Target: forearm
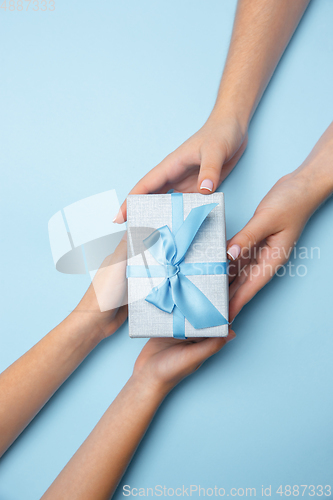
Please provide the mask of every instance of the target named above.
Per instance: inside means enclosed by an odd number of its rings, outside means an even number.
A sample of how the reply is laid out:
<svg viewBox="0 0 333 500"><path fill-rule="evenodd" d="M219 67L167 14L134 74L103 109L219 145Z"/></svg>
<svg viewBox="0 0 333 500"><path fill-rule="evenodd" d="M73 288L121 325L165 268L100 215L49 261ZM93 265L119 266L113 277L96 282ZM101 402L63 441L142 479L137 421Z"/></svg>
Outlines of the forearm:
<svg viewBox="0 0 333 500"><path fill-rule="evenodd" d="M84 500L108 500L115 490L146 430L165 394L154 387L148 385L133 375L88 437L47 491L42 498L48 500L62 498L62 500L73 500L77 499Z"/></svg>
<svg viewBox="0 0 333 500"><path fill-rule="evenodd" d="M247 126L280 58L300 20L310 0L239 0L238 3L230 46L215 106L213 112L214 117L227 112L237 115L243 126Z"/></svg>
<svg viewBox="0 0 333 500"><path fill-rule="evenodd" d="M98 333L87 327L83 313L73 313L0 375L0 455L2 455L10 445L34 417L59 387L76 368L99 341Z"/></svg>

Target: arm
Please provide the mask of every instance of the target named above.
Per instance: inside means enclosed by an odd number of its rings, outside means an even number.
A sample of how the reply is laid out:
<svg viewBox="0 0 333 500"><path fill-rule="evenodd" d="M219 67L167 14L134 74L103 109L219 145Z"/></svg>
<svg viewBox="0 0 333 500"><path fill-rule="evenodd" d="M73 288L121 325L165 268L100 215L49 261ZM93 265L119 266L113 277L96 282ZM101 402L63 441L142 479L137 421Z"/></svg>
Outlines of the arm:
<svg viewBox="0 0 333 500"><path fill-rule="evenodd" d="M126 254L126 242L122 241L118 246L114 254L105 261L104 265L96 275L92 284L76 309L59 325L0 375L0 457L60 386L70 375L97 344L104 338L114 333L127 317L127 306L121 306L124 302ZM104 295L109 296L113 291L112 302L109 302L110 310L101 313L97 300L96 292L101 303Z"/></svg>
<svg viewBox="0 0 333 500"><path fill-rule="evenodd" d="M100 420L89 436L44 495L43 500L56 499L60 498L74 500L109 499L113 493L158 407L161 402L161 396L153 388L147 387L139 380L132 377Z"/></svg>
<svg viewBox="0 0 333 500"><path fill-rule="evenodd" d="M208 194L216 189L234 167L244 152L247 142L247 132L250 120L281 56L310 0L239 0L228 54L215 106L203 127L141 179L129 194L154 193L165 193L171 188L183 192L198 192ZM123 223L127 216L125 201L113 222Z"/></svg>
<svg viewBox="0 0 333 500"><path fill-rule="evenodd" d="M246 128L275 69L303 14L310 0L248 0L239 0L238 3L230 46L213 114L218 117L223 115L225 108L229 109L229 113L234 113L244 128Z"/></svg>
<svg viewBox="0 0 333 500"><path fill-rule="evenodd" d="M201 366L204 361L223 347L227 342L236 336L231 330L227 338L212 338L197 342L168 339L151 339L145 345L136 362L133 374L123 389L98 423L86 440L43 496L43 500L51 500L60 498L64 500L92 500L108 500L114 492L132 457L156 411L167 394L178 382Z"/></svg>
<svg viewBox="0 0 333 500"><path fill-rule="evenodd" d="M234 318L242 308L274 275L289 259L291 252L308 220L314 212L333 192L333 121L301 166L294 171L279 180L260 203L253 217L243 229L230 240L228 247L228 255L231 262L231 274L234 280L230 286L230 317Z"/></svg>

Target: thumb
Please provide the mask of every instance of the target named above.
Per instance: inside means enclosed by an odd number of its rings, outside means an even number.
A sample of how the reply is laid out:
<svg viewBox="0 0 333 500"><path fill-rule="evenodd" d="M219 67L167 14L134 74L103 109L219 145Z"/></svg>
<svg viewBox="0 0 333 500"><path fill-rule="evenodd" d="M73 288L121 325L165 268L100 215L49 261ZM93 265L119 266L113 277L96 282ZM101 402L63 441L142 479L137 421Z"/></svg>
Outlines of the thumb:
<svg viewBox="0 0 333 500"><path fill-rule="evenodd" d="M254 215L241 231L236 234L229 242L227 250L227 255L230 261L234 261L240 257L250 257L250 252L252 248L274 232L272 221L267 214L261 213L260 212L254 214Z"/></svg>
<svg viewBox="0 0 333 500"><path fill-rule="evenodd" d="M215 191L218 187L220 183L220 177L223 164L226 158L225 153L221 150L216 149L212 150L204 150L201 155L201 164L198 179L198 191L202 194L208 194Z"/></svg>

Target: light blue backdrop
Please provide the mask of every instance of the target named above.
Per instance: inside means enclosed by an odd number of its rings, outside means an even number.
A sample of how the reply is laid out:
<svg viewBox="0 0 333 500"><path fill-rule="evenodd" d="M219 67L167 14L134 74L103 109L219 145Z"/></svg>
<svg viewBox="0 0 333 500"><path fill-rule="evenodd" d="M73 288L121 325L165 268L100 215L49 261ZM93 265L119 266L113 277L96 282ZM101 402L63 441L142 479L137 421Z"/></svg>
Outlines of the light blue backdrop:
<svg viewBox="0 0 333 500"><path fill-rule="evenodd" d="M228 46L236 4L235 0L106 1L90 2L55 0L55 12L0 12L1 79L0 146L1 176L1 330L0 369L4 369L65 317L79 301L89 283L88 276L64 275L56 272L52 261L47 232L48 219L59 209L84 197L115 188L121 201L136 181L203 124L213 104ZM256 487L258 497L262 486L276 488L282 484L333 484L332 323L332 198L312 217L298 245L321 247L320 259L307 260L307 276L275 278L242 312L233 325L238 338L177 388L164 403L124 477L115 497L123 499L121 486L152 487L158 484L173 487L196 484L206 487ZM227 228L229 238L247 222L261 199L277 179L300 164L332 119L333 1L316 0L311 3L262 100L251 124L247 151L223 186L226 198ZM100 344L39 414L1 460L0 495L1 500L38 499L67 462L127 380L144 340L129 340L126 324L114 337Z"/></svg>

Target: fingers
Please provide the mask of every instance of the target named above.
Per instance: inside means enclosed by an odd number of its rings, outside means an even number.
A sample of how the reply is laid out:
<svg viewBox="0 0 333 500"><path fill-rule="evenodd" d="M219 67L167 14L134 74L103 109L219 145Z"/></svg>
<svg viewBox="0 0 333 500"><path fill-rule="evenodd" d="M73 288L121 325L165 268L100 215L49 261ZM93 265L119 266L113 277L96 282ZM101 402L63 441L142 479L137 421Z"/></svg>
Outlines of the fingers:
<svg viewBox="0 0 333 500"><path fill-rule="evenodd" d="M116 314L112 333L113 333L124 323L127 318L128 314L128 306L126 305L122 305L118 310L117 314Z"/></svg>
<svg viewBox="0 0 333 500"><path fill-rule="evenodd" d="M172 166L175 160L173 156L169 154L160 164L155 167L142 178L133 188L129 193L129 195L136 194L146 194L159 192L168 191L167 185L168 183L168 171ZM113 220L114 223L123 224L127 219L127 205L126 198L121 206L119 212Z"/></svg>
<svg viewBox="0 0 333 500"><path fill-rule="evenodd" d="M195 369L211 356L216 353L227 343L235 338L236 334L230 329L227 337L223 337L209 338L202 341L191 344L188 346L188 350L191 355L191 363L194 369Z"/></svg>
<svg viewBox="0 0 333 500"><path fill-rule="evenodd" d="M275 274L279 266L278 262L270 261L264 262L260 264L247 265L242 270L240 274L230 286L229 289L229 296L230 300L229 307L229 320L232 321L246 304L270 281Z"/></svg>
<svg viewBox="0 0 333 500"><path fill-rule="evenodd" d="M248 277L247 273L250 266L245 266L239 271L237 276L229 286L229 301L230 303L233 297L234 297L236 293L239 289L245 282Z"/></svg>
<svg viewBox="0 0 333 500"><path fill-rule="evenodd" d="M221 172L223 164L226 158L225 152L220 149L212 147L212 149L206 149L202 152L201 157L201 164L198 179L198 191L202 194L209 194L215 191L218 187L220 183Z"/></svg>
<svg viewBox="0 0 333 500"><path fill-rule="evenodd" d="M229 289L229 297L230 295L230 287L233 282L237 279L241 272L244 267L252 262L253 262L253 258L255 254L255 250L252 255L246 255L244 258L240 257L235 261L230 261L228 267Z"/></svg>
<svg viewBox="0 0 333 500"><path fill-rule="evenodd" d="M120 241L113 254L112 255L112 260L115 262L126 261L127 257L127 231L125 231Z"/></svg>
<svg viewBox="0 0 333 500"><path fill-rule="evenodd" d="M125 232L120 242L114 252L104 260L102 265L92 280L92 284L100 311L103 312L115 310L122 305L127 304L127 283L126 279L127 249L127 243L126 238L127 232Z"/></svg>
<svg viewBox="0 0 333 500"><path fill-rule="evenodd" d="M227 250L227 255L230 261L234 261L240 257L244 258L249 256L253 247L260 242L269 236L274 233L275 229L271 215L266 212L260 212L255 214L242 230L233 237L229 242Z"/></svg>

